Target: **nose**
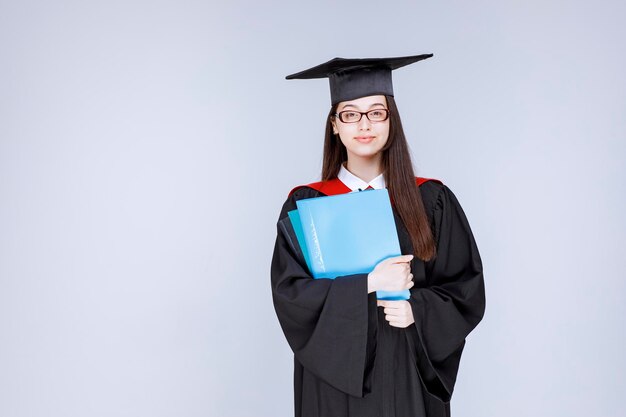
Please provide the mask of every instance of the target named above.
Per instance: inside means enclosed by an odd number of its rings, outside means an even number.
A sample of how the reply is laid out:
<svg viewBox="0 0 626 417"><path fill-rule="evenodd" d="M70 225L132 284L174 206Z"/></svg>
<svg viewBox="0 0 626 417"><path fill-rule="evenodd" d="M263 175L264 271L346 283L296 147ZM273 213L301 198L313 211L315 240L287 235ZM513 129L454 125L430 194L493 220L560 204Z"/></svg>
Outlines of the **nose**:
<svg viewBox="0 0 626 417"><path fill-rule="evenodd" d="M358 123L358 126L360 130L369 130L371 126L371 122L370 121L367 117L366 115L362 115L361 119Z"/></svg>

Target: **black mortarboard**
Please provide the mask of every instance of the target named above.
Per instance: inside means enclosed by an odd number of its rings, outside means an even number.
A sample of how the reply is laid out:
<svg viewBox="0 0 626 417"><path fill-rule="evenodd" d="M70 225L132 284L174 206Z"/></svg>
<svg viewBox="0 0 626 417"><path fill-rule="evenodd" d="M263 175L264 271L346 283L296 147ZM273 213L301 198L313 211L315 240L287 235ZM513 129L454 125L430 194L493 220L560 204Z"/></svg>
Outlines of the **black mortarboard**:
<svg viewBox="0 0 626 417"><path fill-rule="evenodd" d="M372 95L393 95L393 90L391 72L393 70L433 56L433 54L423 54L411 56L386 58L373 58L357 59L335 58L327 62L297 73L286 76L286 79L300 79L329 78L332 104Z"/></svg>

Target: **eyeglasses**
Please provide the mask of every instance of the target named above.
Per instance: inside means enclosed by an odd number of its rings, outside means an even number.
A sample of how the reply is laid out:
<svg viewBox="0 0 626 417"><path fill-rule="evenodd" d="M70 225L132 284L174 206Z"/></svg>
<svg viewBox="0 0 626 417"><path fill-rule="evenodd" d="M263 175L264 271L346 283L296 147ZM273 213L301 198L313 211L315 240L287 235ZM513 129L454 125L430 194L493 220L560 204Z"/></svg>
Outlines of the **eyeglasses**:
<svg viewBox="0 0 626 417"><path fill-rule="evenodd" d="M385 109L374 109L367 112L360 112L352 110L344 111L334 114L334 116L338 117L342 122L347 123L355 123L361 120L363 115L366 115L367 119L372 122L381 122L386 120L389 116L389 110Z"/></svg>

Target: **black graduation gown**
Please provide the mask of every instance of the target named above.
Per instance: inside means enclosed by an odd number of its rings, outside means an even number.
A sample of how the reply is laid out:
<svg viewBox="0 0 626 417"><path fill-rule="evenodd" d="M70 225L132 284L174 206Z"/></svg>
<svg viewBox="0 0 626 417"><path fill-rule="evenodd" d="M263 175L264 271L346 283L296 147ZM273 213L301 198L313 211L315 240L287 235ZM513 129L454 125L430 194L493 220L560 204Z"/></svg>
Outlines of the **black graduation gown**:
<svg viewBox="0 0 626 417"><path fill-rule="evenodd" d="M330 279L312 279L303 258L289 241L296 238L279 223L296 205L295 200L323 196L320 192L308 187L298 188L285 202L280 213L276 240L271 267L271 281L274 306L282 329L294 354L295 417L437 417L450 415L449 405L466 337L483 317L485 305L484 285L481 259L467 219L457 199L448 187L433 181L427 181L419 187L437 245L437 257L427 263L414 257L411 267L415 283L409 300L416 322L405 329L393 327L385 320L382 306L377 308L375 293L367 294L367 274L357 274ZM394 213L402 254L414 253L408 233L394 208Z"/></svg>

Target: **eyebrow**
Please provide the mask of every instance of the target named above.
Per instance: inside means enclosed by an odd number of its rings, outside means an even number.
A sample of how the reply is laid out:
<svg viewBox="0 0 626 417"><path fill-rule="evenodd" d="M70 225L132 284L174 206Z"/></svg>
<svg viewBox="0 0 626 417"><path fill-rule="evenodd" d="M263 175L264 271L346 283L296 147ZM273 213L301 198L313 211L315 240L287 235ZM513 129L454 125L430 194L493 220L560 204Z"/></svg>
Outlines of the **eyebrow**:
<svg viewBox="0 0 626 417"><path fill-rule="evenodd" d="M358 109L358 107L354 105L350 104L346 104L342 109L343 110L349 107L351 107L357 109ZM369 108L371 109L373 107L379 105L384 107L386 106L382 103L373 103Z"/></svg>

